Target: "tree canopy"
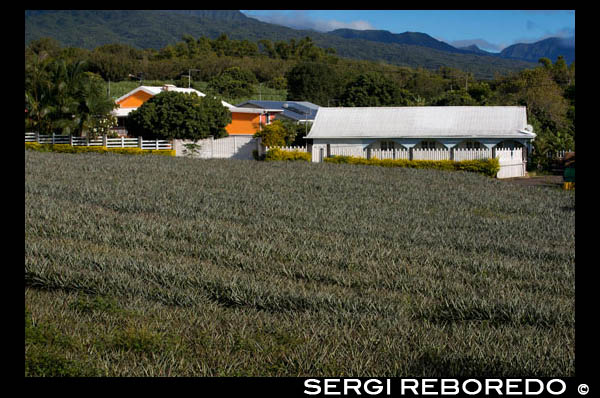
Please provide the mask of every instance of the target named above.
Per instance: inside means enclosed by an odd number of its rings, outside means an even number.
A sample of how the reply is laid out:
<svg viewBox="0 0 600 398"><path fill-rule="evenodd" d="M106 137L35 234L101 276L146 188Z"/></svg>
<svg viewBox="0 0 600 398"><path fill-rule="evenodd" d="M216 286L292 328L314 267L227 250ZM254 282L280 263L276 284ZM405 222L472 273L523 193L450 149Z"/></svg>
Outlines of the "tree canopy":
<svg viewBox="0 0 600 398"><path fill-rule="evenodd" d="M408 90L402 89L392 81L377 73L368 72L357 76L354 80L347 84L341 96L341 106L355 107L378 106L404 106L413 105L415 97Z"/></svg>
<svg viewBox="0 0 600 398"><path fill-rule="evenodd" d="M295 140L297 133L297 129L291 127L280 120L276 120L271 123L262 127L259 131L254 134L254 138L261 138L261 143L267 147L278 147L291 145Z"/></svg>
<svg viewBox="0 0 600 398"><path fill-rule="evenodd" d="M126 126L131 135L151 138L200 140L209 137L220 138L228 135L225 128L232 120L230 111L224 106L219 99L211 96L201 97L195 94L164 91L151 98L136 110L131 112L127 119Z"/></svg>

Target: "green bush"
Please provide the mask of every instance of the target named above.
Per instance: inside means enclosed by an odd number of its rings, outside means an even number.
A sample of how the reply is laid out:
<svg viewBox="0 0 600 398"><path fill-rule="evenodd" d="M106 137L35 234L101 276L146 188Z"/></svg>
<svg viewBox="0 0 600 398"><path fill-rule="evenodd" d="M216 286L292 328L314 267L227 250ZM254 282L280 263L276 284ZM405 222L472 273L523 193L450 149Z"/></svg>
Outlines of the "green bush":
<svg viewBox="0 0 600 398"><path fill-rule="evenodd" d="M495 177L500 168L498 159L488 159L461 161L443 160L436 161L434 160L418 160L396 159L383 159L373 158L369 159L351 156L333 156L325 159L325 162L331 163L344 164L373 165L387 167L404 167L420 169L430 169L452 171L464 171L480 173L491 177Z"/></svg>
<svg viewBox="0 0 600 398"><path fill-rule="evenodd" d="M268 150L264 159L266 161L294 161L298 160L310 162L312 158L310 153L298 151L299 150L288 151L277 148L272 148Z"/></svg>

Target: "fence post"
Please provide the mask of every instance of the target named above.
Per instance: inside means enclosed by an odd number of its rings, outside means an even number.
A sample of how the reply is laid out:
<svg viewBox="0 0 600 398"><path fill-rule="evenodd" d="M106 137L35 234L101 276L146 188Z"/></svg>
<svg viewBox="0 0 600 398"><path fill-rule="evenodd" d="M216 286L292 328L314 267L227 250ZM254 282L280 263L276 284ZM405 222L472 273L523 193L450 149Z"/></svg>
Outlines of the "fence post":
<svg viewBox="0 0 600 398"><path fill-rule="evenodd" d="M155 139L155 149L158 150L159 148L159 143L158 145L159 140L157 139Z"/></svg>
<svg viewBox="0 0 600 398"><path fill-rule="evenodd" d="M143 138L140 136L138 136L138 147L140 150L143 149Z"/></svg>
<svg viewBox="0 0 600 398"><path fill-rule="evenodd" d="M121 148L124 148L125 147L124 142L124 137L121 137Z"/></svg>
<svg viewBox="0 0 600 398"><path fill-rule="evenodd" d="M103 135L102 138L102 143L104 148L107 148L107 135Z"/></svg>
<svg viewBox="0 0 600 398"><path fill-rule="evenodd" d="M55 143L55 134L53 131L52 136L52 145L56 144Z"/></svg>

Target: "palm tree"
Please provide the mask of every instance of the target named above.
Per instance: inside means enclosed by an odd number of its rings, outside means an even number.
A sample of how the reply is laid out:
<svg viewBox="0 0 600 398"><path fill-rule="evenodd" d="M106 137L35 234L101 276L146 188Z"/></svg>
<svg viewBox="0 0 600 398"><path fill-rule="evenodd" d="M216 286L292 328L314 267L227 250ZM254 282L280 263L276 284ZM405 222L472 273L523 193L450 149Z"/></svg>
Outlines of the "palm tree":
<svg viewBox="0 0 600 398"><path fill-rule="evenodd" d="M96 123L111 112L116 106L113 100L107 97L104 92L104 82L99 76L89 72L85 72L82 79L82 83L77 93L78 106L77 110L78 120L77 132L81 135L84 131L89 136L95 138L96 135L92 128Z"/></svg>
<svg viewBox="0 0 600 398"><path fill-rule="evenodd" d="M52 133L80 135L89 131L89 127L102 116L107 116L115 106L114 102L104 94L103 80L98 76L85 70L86 66L85 60L69 64L61 59L52 60L34 55L26 65L25 90L25 100L27 112L26 119L26 128L30 128L42 133Z"/></svg>

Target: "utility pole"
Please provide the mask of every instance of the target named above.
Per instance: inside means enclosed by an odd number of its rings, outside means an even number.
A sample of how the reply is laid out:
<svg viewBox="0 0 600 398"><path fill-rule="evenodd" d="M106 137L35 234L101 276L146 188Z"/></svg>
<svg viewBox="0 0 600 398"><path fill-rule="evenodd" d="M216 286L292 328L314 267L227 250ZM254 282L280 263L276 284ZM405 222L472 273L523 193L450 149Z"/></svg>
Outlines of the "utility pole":
<svg viewBox="0 0 600 398"><path fill-rule="evenodd" d="M191 71L201 71L198 69L189 69L188 74L188 88L191 88Z"/></svg>

